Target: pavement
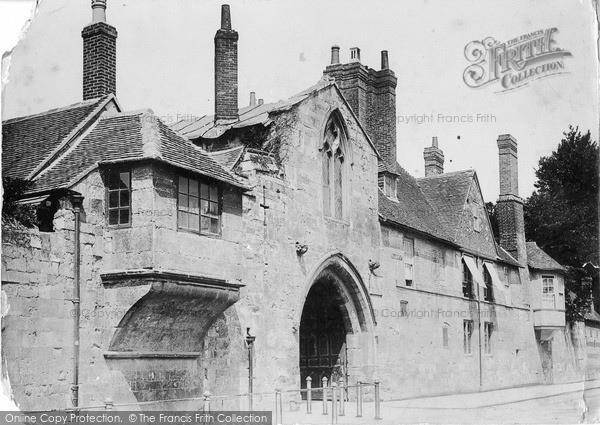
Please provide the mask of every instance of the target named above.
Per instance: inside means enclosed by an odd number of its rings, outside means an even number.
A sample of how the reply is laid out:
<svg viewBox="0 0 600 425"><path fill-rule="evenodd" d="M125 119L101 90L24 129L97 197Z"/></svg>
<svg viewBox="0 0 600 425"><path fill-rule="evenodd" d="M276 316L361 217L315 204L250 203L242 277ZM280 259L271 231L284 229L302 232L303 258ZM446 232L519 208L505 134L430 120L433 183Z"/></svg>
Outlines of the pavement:
<svg viewBox="0 0 600 425"><path fill-rule="evenodd" d="M582 423L600 423L600 380L561 384L536 385L473 393L426 397L381 402L381 420L375 420L375 407L373 402L363 402L363 417L356 417L356 404L352 402L345 402L345 416L338 416L337 424L370 424L385 425L389 424L438 423L450 424L457 423L481 424L514 423L561 424ZM281 424L332 424L331 402L329 402L327 415L322 415L322 402L313 401L313 414L306 414L304 407L299 411L283 412Z"/></svg>

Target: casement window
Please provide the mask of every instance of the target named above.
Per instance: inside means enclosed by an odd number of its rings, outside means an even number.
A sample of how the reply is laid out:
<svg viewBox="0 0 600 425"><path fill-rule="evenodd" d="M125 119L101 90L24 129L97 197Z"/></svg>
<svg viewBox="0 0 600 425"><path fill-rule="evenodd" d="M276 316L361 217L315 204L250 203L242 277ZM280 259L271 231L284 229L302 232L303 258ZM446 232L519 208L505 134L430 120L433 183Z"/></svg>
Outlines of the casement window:
<svg viewBox="0 0 600 425"><path fill-rule="evenodd" d="M463 296L467 298L473 298L473 278L471 273L467 266L464 260L462 264L463 268L462 287L463 291Z"/></svg>
<svg viewBox="0 0 600 425"><path fill-rule="evenodd" d="M556 290L554 280L554 276L542 276L542 308L547 308L552 309L556 308Z"/></svg>
<svg viewBox="0 0 600 425"><path fill-rule="evenodd" d="M463 320L463 346L465 354L472 354L472 346L473 324L473 320Z"/></svg>
<svg viewBox="0 0 600 425"><path fill-rule="evenodd" d="M384 193L386 197L396 199L397 195L396 190L396 179L394 176L386 175L384 177Z"/></svg>
<svg viewBox="0 0 600 425"><path fill-rule="evenodd" d="M484 325L484 353L487 354L491 354L492 350L491 340L492 336L493 328L493 323L489 322L485 322Z"/></svg>
<svg viewBox="0 0 600 425"><path fill-rule="evenodd" d="M122 226L129 226L131 223L131 171L109 171L107 176L106 199L108 225L117 227Z"/></svg>
<svg viewBox="0 0 600 425"><path fill-rule="evenodd" d="M332 114L326 126L323 145L321 151L322 173L322 185L323 209L324 215L332 217L340 220L344 218L345 164L345 135L340 119L337 114Z"/></svg>
<svg viewBox="0 0 600 425"><path fill-rule="evenodd" d="M494 298L493 289L493 285L492 278L487 268L484 268L484 272L483 275L485 287L483 290L483 299L486 301L493 302Z"/></svg>
<svg viewBox="0 0 600 425"><path fill-rule="evenodd" d="M213 183L209 183L201 180L180 176L178 184L178 228L210 235L219 235L221 231L221 195L219 186Z"/></svg>
<svg viewBox="0 0 600 425"><path fill-rule="evenodd" d="M403 242L404 259L404 263L405 285L408 287L412 287L414 284L414 239L406 237L404 237Z"/></svg>

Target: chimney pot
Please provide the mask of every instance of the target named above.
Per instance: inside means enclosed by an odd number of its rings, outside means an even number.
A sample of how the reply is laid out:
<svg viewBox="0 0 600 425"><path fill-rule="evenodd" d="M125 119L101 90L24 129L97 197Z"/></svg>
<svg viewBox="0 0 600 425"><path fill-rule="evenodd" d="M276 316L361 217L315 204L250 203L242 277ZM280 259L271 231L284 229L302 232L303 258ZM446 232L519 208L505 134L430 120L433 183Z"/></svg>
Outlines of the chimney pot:
<svg viewBox="0 0 600 425"><path fill-rule="evenodd" d="M106 0L91 0L92 10L92 23L102 22L106 22Z"/></svg>
<svg viewBox="0 0 600 425"><path fill-rule="evenodd" d="M354 47L350 49L350 62L359 62L360 64L360 48L356 47Z"/></svg>
<svg viewBox="0 0 600 425"><path fill-rule="evenodd" d="M232 30L231 21L230 6L226 4L223 4L221 10L221 29L226 30Z"/></svg>
<svg viewBox="0 0 600 425"><path fill-rule="evenodd" d="M256 96L255 92L250 92L250 105L248 106L256 106Z"/></svg>
<svg viewBox="0 0 600 425"><path fill-rule="evenodd" d="M264 99L258 99L258 104L259 106L264 104Z"/></svg>
<svg viewBox="0 0 600 425"><path fill-rule="evenodd" d="M438 137L434 136L433 138L432 136L432 147L437 148L438 148Z"/></svg>
<svg viewBox="0 0 600 425"><path fill-rule="evenodd" d="M336 45L335 45L331 47L331 64L333 65L338 64L340 63L340 59L339 55L340 47Z"/></svg>
<svg viewBox="0 0 600 425"><path fill-rule="evenodd" d="M382 52L381 50L381 69L384 70L389 69L389 65L388 52L387 50L383 50Z"/></svg>

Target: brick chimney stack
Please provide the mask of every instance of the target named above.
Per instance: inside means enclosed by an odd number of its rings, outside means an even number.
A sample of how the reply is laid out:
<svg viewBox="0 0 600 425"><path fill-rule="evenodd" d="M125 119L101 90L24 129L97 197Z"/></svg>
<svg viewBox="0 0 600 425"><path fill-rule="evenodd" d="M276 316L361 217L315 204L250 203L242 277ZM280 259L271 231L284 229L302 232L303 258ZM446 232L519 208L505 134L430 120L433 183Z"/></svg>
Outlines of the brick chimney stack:
<svg viewBox="0 0 600 425"><path fill-rule="evenodd" d="M238 110L238 33L232 29L230 10L230 5L222 5L221 12L221 28L217 31L214 39L215 45L215 123L226 121L233 121L239 119Z"/></svg>
<svg viewBox="0 0 600 425"><path fill-rule="evenodd" d="M106 23L106 0L92 0L92 22L83 29L81 34L83 39L83 100L98 98L110 94L116 94L116 45L117 33L116 29Z"/></svg>
<svg viewBox="0 0 600 425"><path fill-rule="evenodd" d="M382 69L377 71L360 63L360 49L356 47L350 49L350 63L341 64L339 58L339 47L333 45L331 64L326 67L324 74L335 79L336 83L369 136L373 141L385 162L390 163L396 162L396 96L395 92L397 81L395 74L389 68L388 51L381 51L381 58Z"/></svg>
<svg viewBox="0 0 600 425"><path fill-rule="evenodd" d="M526 248L526 242L524 228L524 223L523 200L519 197L518 188L518 165L517 144L516 139L509 134L505 134L498 137L497 142L499 153L499 171L500 191L499 198L497 202L497 212L499 224L500 240L500 245L519 261L521 265L526 266L527 261Z"/></svg>
<svg viewBox="0 0 600 425"><path fill-rule="evenodd" d="M433 136L432 141L432 146L424 148L425 172L426 177L433 175L443 174L444 156L443 152L438 146L438 138Z"/></svg>

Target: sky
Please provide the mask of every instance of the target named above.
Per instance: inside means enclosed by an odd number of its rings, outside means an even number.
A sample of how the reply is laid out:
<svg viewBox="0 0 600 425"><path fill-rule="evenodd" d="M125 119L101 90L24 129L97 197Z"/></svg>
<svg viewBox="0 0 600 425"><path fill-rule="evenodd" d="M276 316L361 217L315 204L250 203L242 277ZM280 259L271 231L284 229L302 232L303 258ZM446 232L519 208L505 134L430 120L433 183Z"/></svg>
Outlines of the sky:
<svg viewBox="0 0 600 425"><path fill-rule="evenodd" d="M415 177L424 176L423 150L436 135L445 156L445 172L476 168L485 201L496 201L498 194L498 161L496 140L499 134L511 133L519 143L520 196L527 198L534 189L534 171L540 157L550 155L571 124L585 131L591 129L594 140L598 140L598 69L595 14L590 0L417 0L411 1L367 0L231 0L232 27L239 32L239 105L246 106L251 90L267 103L287 98L316 83L329 62L331 45L340 45L341 62L349 62L349 48L360 47L362 64L379 70L381 49L389 52L390 68L396 73L398 161ZM214 35L220 24L220 2L209 0L108 0L107 21L117 28L117 96L124 110L150 108L169 125L182 116L201 116L214 113ZM81 29L92 20L89 0L41 0L31 23L10 56L8 83L3 89L2 119L36 113L82 101L82 50ZM499 80L475 89L466 84L462 74L471 63L464 55L467 44L490 37L501 43L554 27L553 46L571 54L563 56L561 73L536 79L514 90L504 90ZM31 0L0 0L0 49L10 50L34 7Z"/></svg>

